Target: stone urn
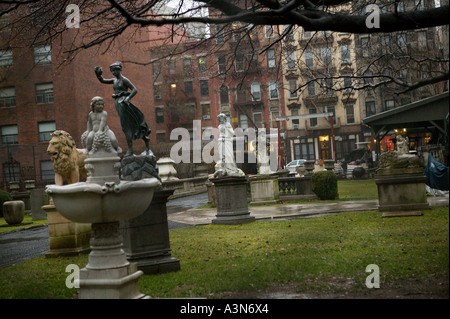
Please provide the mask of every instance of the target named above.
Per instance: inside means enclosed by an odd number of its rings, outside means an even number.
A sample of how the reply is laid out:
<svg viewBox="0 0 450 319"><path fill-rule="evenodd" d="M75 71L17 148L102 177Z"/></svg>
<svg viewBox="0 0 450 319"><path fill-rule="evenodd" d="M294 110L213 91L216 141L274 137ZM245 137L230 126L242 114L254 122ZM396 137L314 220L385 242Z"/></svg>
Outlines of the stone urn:
<svg viewBox="0 0 450 319"><path fill-rule="evenodd" d="M3 203L3 216L6 222L10 225L17 225L21 224L24 218L25 209L25 205L23 201L7 201Z"/></svg>
<svg viewBox="0 0 450 319"><path fill-rule="evenodd" d="M307 161L303 163L305 164L303 164L306 171L305 175L312 175L313 173L314 168L315 164L315 161L313 160L309 160Z"/></svg>
<svg viewBox="0 0 450 319"><path fill-rule="evenodd" d="M324 160L324 168L327 170L332 170L334 169L334 165L335 161L333 160Z"/></svg>

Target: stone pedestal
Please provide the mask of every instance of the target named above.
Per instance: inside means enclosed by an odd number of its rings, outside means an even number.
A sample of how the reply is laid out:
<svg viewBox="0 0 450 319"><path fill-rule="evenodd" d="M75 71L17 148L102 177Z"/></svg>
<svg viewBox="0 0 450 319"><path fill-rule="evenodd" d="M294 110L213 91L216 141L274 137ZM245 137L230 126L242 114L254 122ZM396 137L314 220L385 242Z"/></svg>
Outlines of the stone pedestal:
<svg viewBox="0 0 450 319"><path fill-rule="evenodd" d="M142 276L143 272L138 270L136 264L129 262L122 248L122 237L119 228L119 222L112 222L110 223L98 223L92 224L93 236L91 242L92 251L89 255L89 261L85 268L80 271L79 290L79 299L135 299L147 297L139 292L138 279Z"/></svg>
<svg viewBox="0 0 450 319"><path fill-rule="evenodd" d="M217 207L216 198L216 193L214 184L208 179L205 183L206 187L207 187L208 197L208 203L211 204L211 207Z"/></svg>
<svg viewBox="0 0 450 319"><path fill-rule="evenodd" d="M216 218L212 220L212 224L226 224L231 225L247 223L255 221L255 217L251 216L248 210L247 192L248 178L245 176L228 176L224 177L209 179L215 186L217 206L217 211Z"/></svg>
<svg viewBox="0 0 450 319"><path fill-rule="evenodd" d="M50 248L45 256L49 257L72 256L84 253L88 253L90 250L91 224L76 223L72 222L61 215L53 204L41 206L47 216L48 222L49 240Z"/></svg>
<svg viewBox="0 0 450 319"><path fill-rule="evenodd" d="M127 260L136 264L138 269L147 274L163 273L165 272L176 271L180 269L180 263L178 259L171 256L171 253L167 215L167 209L166 204L169 196L173 195L174 189L165 190L161 188L154 192L153 198L150 205L143 214L135 218L129 220L121 221L120 228L123 238L124 250L126 254Z"/></svg>
<svg viewBox="0 0 450 319"><path fill-rule="evenodd" d="M48 204L48 197L44 190L45 189L32 189L30 192L30 200L31 212L32 220L42 220L47 218L47 214L46 213L42 208L44 205Z"/></svg>
<svg viewBox="0 0 450 319"><path fill-rule="evenodd" d="M251 204L259 204L276 203L280 201L278 179L278 175L257 175L249 178L251 195Z"/></svg>
<svg viewBox="0 0 450 319"><path fill-rule="evenodd" d="M418 173L386 175L377 175L375 180L378 189L379 211L399 211L429 209L430 207L427 201L426 194L426 176L424 176L422 171L422 174Z"/></svg>

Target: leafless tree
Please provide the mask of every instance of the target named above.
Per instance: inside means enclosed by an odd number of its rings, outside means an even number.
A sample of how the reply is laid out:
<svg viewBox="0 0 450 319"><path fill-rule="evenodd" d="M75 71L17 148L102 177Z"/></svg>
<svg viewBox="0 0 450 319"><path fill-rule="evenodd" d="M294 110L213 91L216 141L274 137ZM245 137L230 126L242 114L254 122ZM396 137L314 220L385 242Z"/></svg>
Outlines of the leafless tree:
<svg viewBox="0 0 450 319"><path fill-rule="evenodd" d="M399 0L239 0L179 0L177 9L170 11L164 10L167 1L158 0L0 0L0 43L5 47L46 43L60 39L67 32L75 33L71 46L62 48L68 61L82 49L99 46L106 50L111 48L119 35L127 34L131 42L136 41L133 37L138 31L161 30L161 44L170 43L174 49L167 54L177 54L193 48L179 45L188 35L199 45L228 33L232 36L239 35L241 40L252 43L251 33L266 25L282 26L268 46L255 48L254 53L259 56L272 46L281 44L294 28L316 33L328 31L358 35L371 35L371 41L364 44L370 47L370 54L350 76L354 79L352 89L374 88L387 85L396 85L398 94L432 84L449 81L448 52L432 48L417 55L413 47L408 51L397 50L383 51L378 42L384 34L394 34L416 30L429 30L436 35L444 30L443 35L448 37L449 6L447 0L441 0L441 6L434 6L434 1L416 0L404 0L414 4L406 6ZM80 29L68 29L66 24L69 14L66 10L70 4L78 5L80 16ZM379 27L367 28L368 13L365 9L368 4L378 4L381 9L379 17ZM311 81L323 82L323 78L334 79L333 89L338 90L348 89L341 84L342 76L338 74L315 74ZM416 77L404 77L399 73L403 66L412 66L423 75ZM188 28L193 25L202 25L206 31L195 34ZM304 43L304 50L315 41ZM148 64L151 60L131 62ZM217 49L217 45L209 48L212 52ZM357 45L360 50L363 44L357 41ZM308 86L306 81L298 89Z"/></svg>

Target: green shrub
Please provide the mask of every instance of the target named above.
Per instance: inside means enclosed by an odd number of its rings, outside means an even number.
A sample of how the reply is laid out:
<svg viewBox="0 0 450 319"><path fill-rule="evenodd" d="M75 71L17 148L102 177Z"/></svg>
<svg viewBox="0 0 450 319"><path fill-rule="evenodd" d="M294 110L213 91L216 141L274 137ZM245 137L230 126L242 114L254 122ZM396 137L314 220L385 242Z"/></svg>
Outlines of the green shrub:
<svg viewBox="0 0 450 319"><path fill-rule="evenodd" d="M322 200L333 200L339 198L337 182L339 181L335 173L331 171L322 171L313 174L311 180L311 187L313 192Z"/></svg>
<svg viewBox="0 0 450 319"><path fill-rule="evenodd" d="M11 197L10 193L9 193L5 191L0 189L0 217L4 216L3 215L3 203L7 201L11 201L12 199L12 195Z"/></svg>

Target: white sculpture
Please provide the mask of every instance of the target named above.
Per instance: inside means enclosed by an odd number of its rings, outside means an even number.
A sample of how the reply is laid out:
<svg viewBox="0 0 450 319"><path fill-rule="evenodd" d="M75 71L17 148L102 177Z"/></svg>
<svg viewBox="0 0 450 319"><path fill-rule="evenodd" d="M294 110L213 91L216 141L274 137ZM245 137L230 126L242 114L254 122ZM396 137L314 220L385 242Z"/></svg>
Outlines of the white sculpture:
<svg viewBox="0 0 450 319"><path fill-rule="evenodd" d="M397 135L396 140L397 150L398 154L409 154L409 139L406 135L406 137L404 137L401 135Z"/></svg>
<svg viewBox="0 0 450 319"><path fill-rule="evenodd" d="M246 176L241 169L237 168L234 158L233 145L233 141L234 131L225 114L222 113L218 115L219 125L218 129L219 129L218 145L219 159L215 167L216 170L213 177L228 176Z"/></svg>

